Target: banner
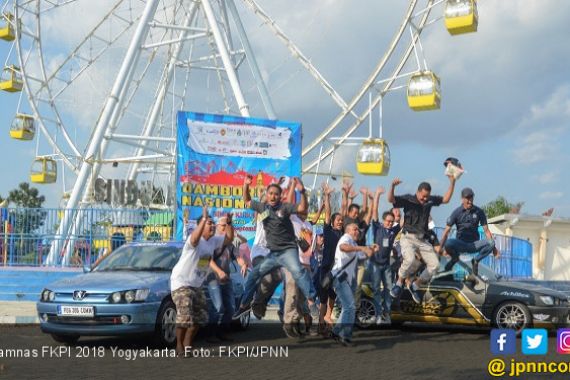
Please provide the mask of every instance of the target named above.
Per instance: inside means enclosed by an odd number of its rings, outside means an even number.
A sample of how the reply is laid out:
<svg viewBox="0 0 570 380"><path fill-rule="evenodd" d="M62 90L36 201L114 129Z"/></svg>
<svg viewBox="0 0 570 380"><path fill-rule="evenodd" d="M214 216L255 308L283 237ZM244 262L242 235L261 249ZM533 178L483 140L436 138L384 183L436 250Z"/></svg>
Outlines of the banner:
<svg viewBox="0 0 570 380"><path fill-rule="evenodd" d="M253 200L258 198L261 190L271 183L277 182L281 176L291 177L301 175L301 127L299 123L233 116L188 112L178 112L177 155L177 209L176 240L184 240L195 227L197 218L202 214L202 205L207 205L211 216L217 219L229 212L233 213L235 230L251 242L255 234L254 211L244 208L242 189L245 176L249 174L255 178L251 186Z"/></svg>

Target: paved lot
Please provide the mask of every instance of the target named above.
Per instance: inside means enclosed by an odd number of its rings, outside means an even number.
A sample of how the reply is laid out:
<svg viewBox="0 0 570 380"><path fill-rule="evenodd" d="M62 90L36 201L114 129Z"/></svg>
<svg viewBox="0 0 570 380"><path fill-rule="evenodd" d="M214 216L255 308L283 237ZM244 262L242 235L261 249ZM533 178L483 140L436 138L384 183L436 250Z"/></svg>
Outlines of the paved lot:
<svg viewBox="0 0 570 380"><path fill-rule="evenodd" d="M67 379L84 378L97 379L141 377L145 379L166 378L174 376L195 379L223 379L227 378L246 379L355 379L473 379L491 378L487 371L487 364L493 358L489 351L489 336L487 331L454 328L450 329L415 325L405 327L401 330L390 329L355 331L356 348L345 348L332 341L319 338L309 338L303 343L297 343L285 338L280 325L275 323L252 324L247 331L234 333L235 342L230 347L208 344L201 338L195 344L210 352L210 357L181 359L165 357L159 358L141 358L140 353L146 350L146 343L140 340L109 338L85 338L80 340L77 347L58 346L46 335L41 333L38 326L0 326L0 352L5 357L0 359L0 378L63 378ZM279 348L288 352L287 356L255 358L241 354L237 357L239 346L257 350L267 347ZM570 356L556 354L555 336L549 339L549 352L547 356L533 357L518 355L513 358L518 361L541 360L560 362L570 362ZM14 349L20 349L20 355L36 350L37 358L6 358L7 354L13 355ZM552 378L552 375L532 376L526 375L519 378Z"/></svg>

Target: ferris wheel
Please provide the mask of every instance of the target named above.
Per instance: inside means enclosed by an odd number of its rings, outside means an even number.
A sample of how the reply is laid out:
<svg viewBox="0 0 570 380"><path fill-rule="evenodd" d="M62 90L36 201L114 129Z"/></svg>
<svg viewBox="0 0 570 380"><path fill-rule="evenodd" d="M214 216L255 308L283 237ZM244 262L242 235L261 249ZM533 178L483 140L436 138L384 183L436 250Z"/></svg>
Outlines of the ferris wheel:
<svg viewBox="0 0 570 380"><path fill-rule="evenodd" d="M175 157L176 111L189 110L217 113L288 119L274 105L275 97L290 78L297 76L312 82L334 107L335 115L313 128L319 132L303 147L303 174L314 178L334 172L334 153L340 146L358 144L358 170L364 174L386 175L389 169L390 156L387 142L382 137L382 101L390 92L405 89L409 107L418 111L438 109L441 99L438 76L427 65L420 37L429 26L441 21L452 35L477 31L478 18L476 0L411 0L402 6L399 24L390 42L371 72L350 98L344 98L311 59L311 52L301 48L279 22L280 12L295 12L284 6L272 14L263 7L260 0L98 0L12 0L1 3L0 41L13 45L5 62L0 88L21 96L10 132L13 139L34 141L36 154L30 178L33 183L59 183L67 195L67 209L73 210L95 202L92 189L97 178L149 179L168 192L172 188ZM51 256L52 263L64 237L76 234L78 216L72 212L65 212ZM282 81L272 81L272 74L288 70L291 74L281 74ZM372 118L377 113L380 127L377 132L372 129ZM358 132L367 129L368 135L360 138ZM267 36L267 42L260 43L262 33Z"/></svg>

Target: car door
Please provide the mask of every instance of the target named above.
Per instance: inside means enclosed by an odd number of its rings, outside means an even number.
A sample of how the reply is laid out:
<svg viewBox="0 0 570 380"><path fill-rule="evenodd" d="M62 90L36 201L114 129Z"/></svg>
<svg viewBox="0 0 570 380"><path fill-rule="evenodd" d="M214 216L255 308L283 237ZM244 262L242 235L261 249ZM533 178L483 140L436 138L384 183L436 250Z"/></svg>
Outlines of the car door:
<svg viewBox="0 0 570 380"><path fill-rule="evenodd" d="M481 311L481 306L485 297L486 284L479 279L475 282L465 280L470 273L468 268L459 263L454 266L450 272L443 270L449 259L442 257L440 261L440 265L430 283L421 288L422 304L417 304L412 300L409 291L404 291L400 300L399 311L401 319L405 320L438 323L465 324L485 325L487 323Z"/></svg>

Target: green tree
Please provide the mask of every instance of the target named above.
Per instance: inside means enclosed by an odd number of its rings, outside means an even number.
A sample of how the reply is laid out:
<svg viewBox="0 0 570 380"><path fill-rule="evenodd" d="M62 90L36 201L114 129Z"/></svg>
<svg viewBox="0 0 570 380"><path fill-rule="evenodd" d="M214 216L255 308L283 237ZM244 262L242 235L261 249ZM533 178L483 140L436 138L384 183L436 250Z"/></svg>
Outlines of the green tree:
<svg viewBox="0 0 570 380"><path fill-rule="evenodd" d="M511 213L518 214L525 202L510 203L507 199L502 196L498 196L496 199L482 206L482 208L488 218L492 218L501 215Z"/></svg>
<svg viewBox="0 0 570 380"><path fill-rule="evenodd" d="M18 189L10 191L8 198L10 202L14 203L17 207L32 208L41 208L46 198L42 195L39 195L38 189L34 187L30 187L29 183L25 182L20 183Z"/></svg>

